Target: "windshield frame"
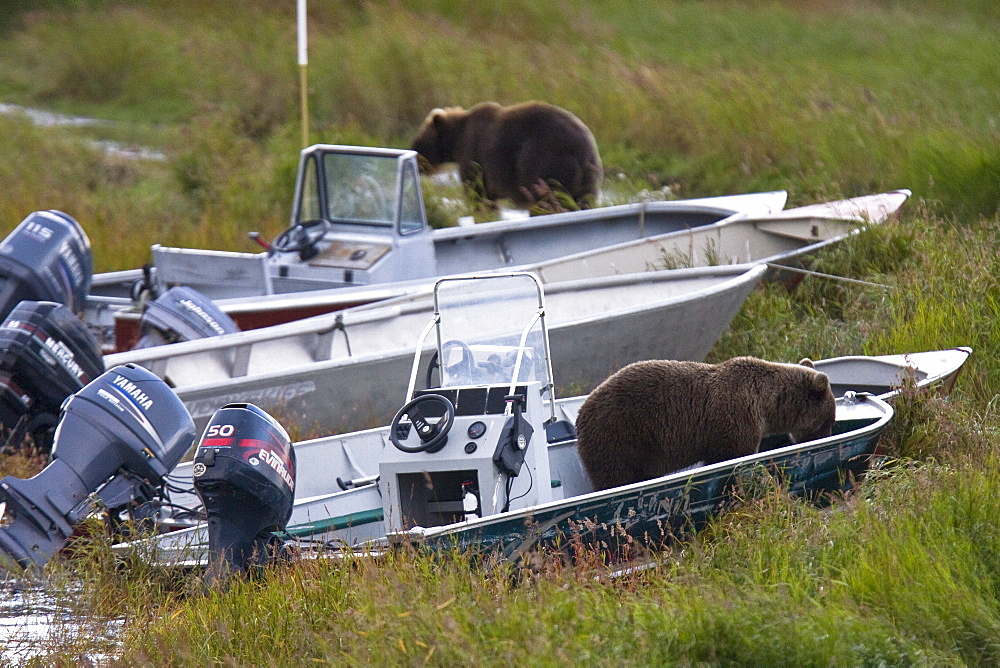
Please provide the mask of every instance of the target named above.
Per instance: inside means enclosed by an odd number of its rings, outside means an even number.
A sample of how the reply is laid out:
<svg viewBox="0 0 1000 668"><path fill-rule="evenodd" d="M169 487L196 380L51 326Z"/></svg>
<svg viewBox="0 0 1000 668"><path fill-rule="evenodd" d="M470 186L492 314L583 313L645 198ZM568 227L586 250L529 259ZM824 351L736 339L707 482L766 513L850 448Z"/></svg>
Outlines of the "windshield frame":
<svg viewBox="0 0 1000 668"><path fill-rule="evenodd" d="M406 400L413 399L421 352L427 337L433 329L437 338L436 350L442 389L475 385L509 385L509 394L515 393L517 387L527 382L540 382L543 399L550 404L551 418L555 419L555 388L545 310L544 293L539 279L528 271L440 278L434 285L434 312L417 343ZM461 358L470 355L475 358L466 360L467 375L463 376L461 370L450 374L445 368L450 360L446 349L453 343L459 343ZM482 354L499 357L492 365L478 363Z"/></svg>
<svg viewBox="0 0 1000 668"><path fill-rule="evenodd" d="M300 164L295 196L295 209L292 214L291 225L295 225L318 217L330 224L370 230L391 230L400 236L407 236L421 232L426 228L426 218L423 200L420 192L416 153L411 150L319 144L303 150L300 156ZM344 207L339 213L333 210L338 204L337 195L354 196L357 202L363 200L349 192L341 177L333 172L333 160L358 159L359 169L358 184L363 194L368 195L367 203L381 210L382 215L366 217L362 216L339 215L352 204L340 200L339 205ZM402 221L403 197L409 197L415 201L407 203L408 220ZM377 161L392 161L392 166L372 174L370 170L381 164ZM404 191L404 185L411 180L415 185ZM364 167L365 159L371 159L368 168Z"/></svg>

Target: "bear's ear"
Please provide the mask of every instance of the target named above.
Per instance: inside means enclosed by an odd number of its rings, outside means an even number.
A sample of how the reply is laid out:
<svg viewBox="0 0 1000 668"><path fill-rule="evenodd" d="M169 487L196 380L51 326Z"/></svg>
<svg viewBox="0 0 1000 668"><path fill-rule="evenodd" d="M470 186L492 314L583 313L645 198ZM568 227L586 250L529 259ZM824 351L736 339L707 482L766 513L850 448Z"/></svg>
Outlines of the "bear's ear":
<svg viewBox="0 0 1000 668"><path fill-rule="evenodd" d="M435 108L430 113L431 121L435 128L439 128L444 125L447 115L447 110L440 108Z"/></svg>
<svg viewBox="0 0 1000 668"><path fill-rule="evenodd" d="M804 358L799 361L799 365L814 369L815 367L813 361L809 358Z"/></svg>
<svg viewBox="0 0 1000 668"><path fill-rule="evenodd" d="M827 375L821 372L810 374L813 376L812 381L812 388L818 393L825 393L829 387L829 379Z"/></svg>

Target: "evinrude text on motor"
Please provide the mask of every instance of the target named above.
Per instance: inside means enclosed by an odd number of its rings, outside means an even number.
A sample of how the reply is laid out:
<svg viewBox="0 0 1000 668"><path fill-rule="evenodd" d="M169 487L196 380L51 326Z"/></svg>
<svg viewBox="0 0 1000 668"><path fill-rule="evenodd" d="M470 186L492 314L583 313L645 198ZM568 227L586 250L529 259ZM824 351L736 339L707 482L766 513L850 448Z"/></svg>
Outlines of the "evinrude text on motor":
<svg viewBox="0 0 1000 668"><path fill-rule="evenodd" d="M194 487L204 506L208 518L210 582L219 579L230 573L246 572L253 565L261 564L283 553L283 541L274 533L284 531L292 511L295 485L295 455L286 432L271 416L252 404L229 404L216 412L206 428L195 456L193 473Z"/></svg>
<svg viewBox="0 0 1000 668"><path fill-rule="evenodd" d="M62 211L35 211L24 219L0 244L0 317L6 316L21 300L55 301L66 305L75 312L82 312L91 285L93 265L89 239L77 221Z"/></svg>
<svg viewBox="0 0 1000 668"><path fill-rule="evenodd" d="M90 331L68 306L49 301L21 301L0 325L0 434L4 446L18 448L26 434L32 435L35 445L46 450L51 448L52 433L57 423L61 407L66 398L84 387L105 370L98 343Z"/></svg>
<svg viewBox="0 0 1000 668"><path fill-rule="evenodd" d="M141 337L135 346L136 349L145 348L178 342L206 338L241 331L234 321L209 299L199 292L189 287L175 286L147 305L140 321Z"/></svg>
<svg viewBox="0 0 1000 668"><path fill-rule="evenodd" d="M5 501L9 522L0 529L0 556L24 568L42 568L66 542L76 526L100 505L112 514L129 505L148 502L193 443L195 436L193 423L182 403L164 382L143 368L131 365L121 365L105 373L66 400L55 435L52 461L42 472L27 480L9 476L0 480L0 500Z"/></svg>

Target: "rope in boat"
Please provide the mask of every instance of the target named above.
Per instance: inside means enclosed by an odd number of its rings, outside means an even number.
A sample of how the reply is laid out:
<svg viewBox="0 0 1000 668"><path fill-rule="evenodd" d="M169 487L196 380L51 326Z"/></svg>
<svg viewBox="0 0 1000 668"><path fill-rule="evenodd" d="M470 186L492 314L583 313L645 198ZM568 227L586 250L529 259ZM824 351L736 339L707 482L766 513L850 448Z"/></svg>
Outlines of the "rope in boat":
<svg viewBox="0 0 1000 668"><path fill-rule="evenodd" d="M797 273L851 283L890 290L896 290L895 286L856 279L830 274L813 271L805 269L770 263L764 263L770 268L784 270Z"/></svg>
<svg viewBox="0 0 1000 668"><path fill-rule="evenodd" d="M352 356L351 347L347 330L341 313L337 313L334 322L331 326L324 330L316 332L319 336L323 336L327 334L331 334L336 331L339 330L343 332L348 356ZM324 359L328 360L332 356L329 351ZM333 344L331 340L331 350Z"/></svg>

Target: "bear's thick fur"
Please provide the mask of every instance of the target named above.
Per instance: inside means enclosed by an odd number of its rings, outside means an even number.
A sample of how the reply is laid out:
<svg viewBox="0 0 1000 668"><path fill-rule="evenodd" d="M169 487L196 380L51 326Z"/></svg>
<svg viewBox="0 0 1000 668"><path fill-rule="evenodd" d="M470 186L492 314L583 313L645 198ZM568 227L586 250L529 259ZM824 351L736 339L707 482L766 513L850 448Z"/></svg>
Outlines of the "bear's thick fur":
<svg viewBox="0 0 1000 668"><path fill-rule="evenodd" d="M830 435L835 421L835 401L827 376L815 370L808 358L797 364L775 363L751 357L737 357L715 365L695 362L655 360L634 363L613 374L591 393L579 410L577 421L579 455L595 489L604 489L658 477L699 462L709 464L756 453L763 436L788 432L796 443Z"/></svg>
<svg viewBox="0 0 1000 668"><path fill-rule="evenodd" d="M565 192L582 208L593 206L599 193L603 170L596 143L590 130L574 115L559 107L536 101L531 101L505 107L493 102L480 103L467 110L457 107L431 110L416 134L412 146L432 169L449 162L458 162L461 179L489 201L508 198L518 205L532 207L550 190Z"/></svg>

